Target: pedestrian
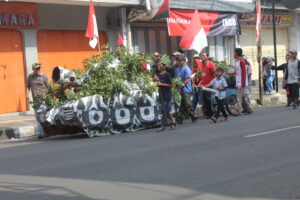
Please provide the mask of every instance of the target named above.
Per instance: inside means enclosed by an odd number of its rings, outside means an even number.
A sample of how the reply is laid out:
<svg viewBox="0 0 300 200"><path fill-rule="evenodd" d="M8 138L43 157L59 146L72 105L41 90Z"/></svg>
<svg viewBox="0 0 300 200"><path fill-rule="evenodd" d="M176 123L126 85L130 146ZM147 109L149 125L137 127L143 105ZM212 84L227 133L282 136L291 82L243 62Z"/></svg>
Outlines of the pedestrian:
<svg viewBox="0 0 300 200"><path fill-rule="evenodd" d="M224 69L222 68L218 68L216 71L216 76L208 86L205 87L212 87L212 88L217 91L214 94L217 104L217 110L211 118L213 122L217 123L218 121L219 116L221 112L224 118L224 122L228 120L228 116L226 112L224 107L224 103L226 96L226 90L228 86L226 81L224 77L223 78Z"/></svg>
<svg viewBox="0 0 300 200"><path fill-rule="evenodd" d="M202 79L201 83L200 83L199 87L202 87L211 83L211 82L214 78L216 70L214 63L208 60L209 56L210 55L206 52L202 52L204 53L201 53L201 65L200 69L202 73L201 79ZM204 113L209 120L211 118L213 114L211 98L211 93L206 91L203 91L204 107Z"/></svg>
<svg viewBox="0 0 300 200"><path fill-rule="evenodd" d="M194 112L196 109L198 104L204 105L203 97L203 93L202 88L199 87L200 82L202 81L201 78L202 74L201 69L201 64L200 55L198 54L194 54L193 59L192 77L193 89L194 87L193 94L192 105Z"/></svg>
<svg viewBox="0 0 300 200"><path fill-rule="evenodd" d="M267 94L269 94L270 95L275 93L273 85L275 77L275 73L273 69L272 70L273 65L273 61L271 57L266 57L268 58L265 58L263 65L264 70L264 74L267 88Z"/></svg>
<svg viewBox="0 0 300 200"><path fill-rule="evenodd" d="M248 80L247 73L246 64L243 58L242 59L243 50L240 48L236 48L234 51L234 57L236 61L235 64L235 71L231 73L232 72L226 72L229 74L235 75L236 77L237 98L237 105L236 112L235 116L240 116L242 108L245 114L250 114L253 112L251 108L250 109L250 104L247 102L245 94L245 90L248 85Z"/></svg>
<svg viewBox="0 0 300 200"><path fill-rule="evenodd" d="M278 71L283 71L283 77L284 77L286 70L288 66L288 62L289 62L291 56L290 53L287 53L285 59L286 57L286 63L285 63L281 65L276 68L274 65L272 68L273 70ZM291 100L289 89L287 87L287 83L286 85L285 79L283 79L282 84L282 88L286 90L287 102L287 107L290 107L292 103L292 98Z"/></svg>
<svg viewBox="0 0 300 200"><path fill-rule="evenodd" d="M290 93L291 98L293 103L293 108L296 109L299 105L299 93L300 75L300 62L297 58L297 51L293 50L292 50L288 53L290 53L290 59L288 63L288 66L285 73L285 82Z"/></svg>
<svg viewBox="0 0 300 200"><path fill-rule="evenodd" d="M198 117L195 116L191 103L191 97L193 93L191 77L191 71L189 67L187 66L186 61L186 57L181 55L177 59L178 67L175 72L175 77L180 79L182 83L182 85L178 86L179 91L180 89L181 97L180 110L178 116L182 118L183 119L184 114L187 114L192 120L192 122L196 122L198 118Z"/></svg>
<svg viewBox="0 0 300 200"><path fill-rule="evenodd" d="M248 85L245 90L245 96L246 100L250 106L251 102L250 97L251 93L252 79L252 68L250 62L249 62L247 57L244 54L242 57L244 60L246 64L246 68L248 80ZM245 113L245 111L242 111L242 113Z"/></svg>
<svg viewBox="0 0 300 200"><path fill-rule="evenodd" d="M157 132L161 132L166 130L167 123L167 119L170 119L172 124L170 129L174 130L175 129L177 125L175 120L171 113L171 109L172 91L172 79L171 74L166 71L166 67L168 67L161 63L158 63L158 68L160 72L158 75L159 81L158 79L157 85L159 88L159 97L161 108L162 117L160 130L158 128Z"/></svg>
<svg viewBox="0 0 300 200"><path fill-rule="evenodd" d="M176 58L177 60L177 57L181 55L181 53L176 51L176 53L175 51L172 55L172 65L167 67L166 71L167 69L167 73L168 71L171 75L172 79L175 78L175 71L178 66L177 63Z"/></svg>
<svg viewBox="0 0 300 200"><path fill-rule="evenodd" d="M37 63L33 63L32 68L33 72L28 76L27 81L27 98L29 98L29 94L31 90L31 92L33 100L33 103L37 104L43 101L48 91L49 86L48 77L42 73L41 72L41 64ZM34 109L34 110L37 123L37 130L38 138L43 138L48 136L45 132L41 124L39 117L38 118L37 108Z"/></svg>

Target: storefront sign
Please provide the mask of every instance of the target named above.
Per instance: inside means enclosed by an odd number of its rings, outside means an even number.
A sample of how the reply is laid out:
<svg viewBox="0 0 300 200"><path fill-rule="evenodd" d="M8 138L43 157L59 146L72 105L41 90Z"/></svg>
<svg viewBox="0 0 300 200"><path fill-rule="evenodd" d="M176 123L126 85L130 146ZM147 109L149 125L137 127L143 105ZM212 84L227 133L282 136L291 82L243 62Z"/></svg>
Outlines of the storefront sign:
<svg viewBox="0 0 300 200"><path fill-rule="evenodd" d="M25 3L5 2L0 2L0 28L24 28L28 29L33 28L35 29L39 27L38 16L38 9L36 4L30 3Z"/></svg>
<svg viewBox="0 0 300 200"><path fill-rule="evenodd" d="M278 25L287 26L292 24L293 18L291 15L275 15L275 21L276 25ZM253 14L246 14L242 16L240 21L241 25L255 26L256 22L255 15ZM263 14L261 17L261 21L262 25L268 26L269 25L271 26L273 23L273 18L271 14Z"/></svg>
<svg viewBox="0 0 300 200"><path fill-rule="evenodd" d="M200 11L199 14L202 26L203 26L207 36L225 36L236 35L240 33L239 26L239 22L238 18L236 14L226 14L215 12L208 12ZM182 36L184 32L190 23L194 12L193 10L175 10L171 9L170 13L170 17L168 19L168 24L169 32L170 36Z"/></svg>

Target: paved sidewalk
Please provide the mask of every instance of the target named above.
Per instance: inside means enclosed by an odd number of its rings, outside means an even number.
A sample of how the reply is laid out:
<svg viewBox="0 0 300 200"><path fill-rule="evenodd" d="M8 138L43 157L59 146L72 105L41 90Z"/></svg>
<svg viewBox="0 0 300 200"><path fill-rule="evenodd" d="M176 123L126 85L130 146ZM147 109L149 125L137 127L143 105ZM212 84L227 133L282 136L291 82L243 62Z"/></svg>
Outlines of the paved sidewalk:
<svg viewBox="0 0 300 200"><path fill-rule="evenodd" d="M34 115L27 115L25 116L0 116L0 140L15 139L30 137L34 136L36 133L36 123Z"/></svg>

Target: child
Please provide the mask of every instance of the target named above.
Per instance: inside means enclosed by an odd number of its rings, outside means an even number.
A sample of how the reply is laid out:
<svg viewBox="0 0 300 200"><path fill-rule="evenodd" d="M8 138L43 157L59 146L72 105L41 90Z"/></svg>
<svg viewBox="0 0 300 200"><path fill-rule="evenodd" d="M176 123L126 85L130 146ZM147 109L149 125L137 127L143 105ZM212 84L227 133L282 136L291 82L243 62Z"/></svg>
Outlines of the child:
<svg viewBox="0 0 300 200"><path fill-rule="evenodd" d="M224 72L224 69L222 68L218 68L215 74L216 76L210 84L209 86L218 91L214 94L217 102L217 112L215 113L214 114L211 119L213 122L217 123L220 112L222 112L224 118L224 122L228 120L228 116L224 108L224 101L226 97L226 90L228 86L226 81L222 76Z"/></svg>
<svg viewBox="0 0 300 200"><path fill-rule="evenodd" d="M172 89L172 83L171 74L166 71L166 66L163 64L159 63L158 65L158 69L160 73L158 75L158 80L157 85L159 88L159 98L161 106L162 117L162 121L161 128L157 130L157 132L161 132L166 130L167 122L167 118L171 119L172 124L171 129L175 129L176 127L176 122L174 118L170 112L171 112Z"/></svg>

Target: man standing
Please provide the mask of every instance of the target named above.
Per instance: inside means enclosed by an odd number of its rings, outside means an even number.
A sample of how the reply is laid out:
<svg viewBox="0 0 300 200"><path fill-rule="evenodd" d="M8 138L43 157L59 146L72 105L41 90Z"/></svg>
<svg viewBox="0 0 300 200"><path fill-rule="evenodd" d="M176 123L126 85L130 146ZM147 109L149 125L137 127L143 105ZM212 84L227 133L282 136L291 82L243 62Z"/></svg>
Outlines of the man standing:
<svg viewBox="0 0 300 200"><path fill-rule="evenodd" d="M48 79L46 75L42 74L40 70L41 66L42 65L38 63L34 63L32 66L33 73L32 73L28 76L27 83L27 99L31 90L33 101L35 103L36 103L43 100L43 99L47 93L49 85ZM37 133L39 138L43 138L47 136L45 133L43 128L38 117L37 111L35 108L35 114L37 122Z"/></svg>
<svg viewBox="0 0 300 200"><path fill-rule="evenodd" d="M245 114L250 114L253 112L248 101L246 100L245 91L246 87L248 87L248 80L246 64L245 60L242 58L243 50L240 48L236 48L234 51L234 57L236 61L235 66L235 72L227 74L235 74L236 78L237 96L237 105L236 116L240 116L241 114L242 107Z"/></svg>
<svg viewBox="0 0 300 200"><path fill-rule="evenodd" d="M209 61L208 58L209 56L207 52L203 52L202 54L201 52L201 60L202 60L201 64L200 69L202 72L202 80L199 86L200 88L202 87L210 84L214 78L214 75L216 71L216 68L213 62ZM212 117L213 113L212 108L211 97L211 93L204 91L203 90L204 106L204 113L206 116L206 117L210 119Z"/></svg>
<svg viewBox="0 0 300 200"><path fill-rule="evenodd" d="M177 59L178 67L175 72L175 77L180 79L183 85L179 87L179 89L181 93L181 101L179 115L182 119L185 112L192 120L192 122L196 122L197 118L198 119L195 115L192 108L191 101L191 97L193 92L192 87L191 76L191 72L190 68L186 65L186 57L181 55Z"/></svg>
<svg viewBox="0 0 300 200"><path fill-rule="evenodd" d="M289 52L290 54L290 59L288 62L288 66L285 73L285 82L287 83L287 87L290 93L290 97L293 102L293 108L296 109L299 105L299 93L300 75L300 62L297 58L297 51L293 50Z"/></svg>
<svg viewBox="0 0 300 200"><path fill-rule="evenodd" d="M199 54L195 54L193 57L192 79L192 82L194 87L192 103L193 110L196 110L198 103L202 105L204 105L203 100L203 92L201 88L199 88L199 85L201 81L201 62Z"/></svg>

